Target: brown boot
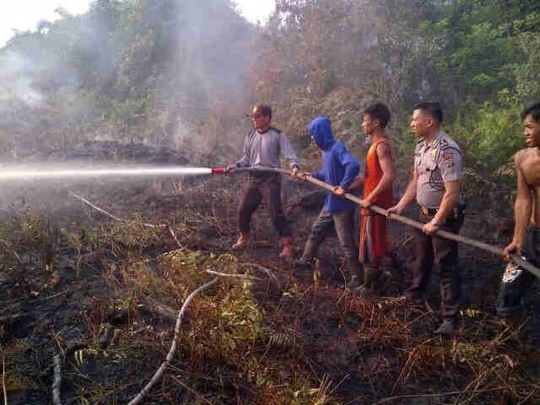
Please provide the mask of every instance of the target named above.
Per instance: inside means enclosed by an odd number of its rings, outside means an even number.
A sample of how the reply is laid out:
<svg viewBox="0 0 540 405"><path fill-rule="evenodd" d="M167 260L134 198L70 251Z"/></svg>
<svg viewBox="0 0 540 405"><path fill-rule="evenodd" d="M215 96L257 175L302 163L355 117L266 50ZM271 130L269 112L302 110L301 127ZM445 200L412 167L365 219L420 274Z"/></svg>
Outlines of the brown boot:
<svg viewBox="0 0 540 405"><path fill-rule="evenodd" d="M234 245L232 245L232 250L238 250L248 245L249 241L249 234L247 233L243 233L241 232L239 237Z"/></svg>
<svg viewBox="0 0 540 405"><path fill-rule="evenodd" d="M280 258L288 258L292 259L295 255L294 242L293 238L289 236L290 237L283 237L282 240L283 249L279 255Z"/></svg>

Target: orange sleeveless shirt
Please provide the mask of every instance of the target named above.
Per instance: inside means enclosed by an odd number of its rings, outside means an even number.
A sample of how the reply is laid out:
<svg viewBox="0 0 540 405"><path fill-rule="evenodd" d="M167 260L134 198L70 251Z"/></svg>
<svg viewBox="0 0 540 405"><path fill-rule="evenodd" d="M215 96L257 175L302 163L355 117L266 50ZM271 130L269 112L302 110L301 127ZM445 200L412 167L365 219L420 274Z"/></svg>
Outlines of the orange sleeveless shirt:
<svg viewBox="0 0 540 405"><path fill-rule="evenodd" d="M382 178L383 172L380 166L377 154L377 146L382 143L385 143L390 149L390 153L392 153L391 145L388 139L384 138L380 138L371 145L367 153L366 160L366 167L364 180L363 193L365 199L376 187ZM383 208L387 209L393 205L393 189L391 187L377 196L373 203ZM366 210L369 211L370 215L374 215L372 211Z"/></svg>

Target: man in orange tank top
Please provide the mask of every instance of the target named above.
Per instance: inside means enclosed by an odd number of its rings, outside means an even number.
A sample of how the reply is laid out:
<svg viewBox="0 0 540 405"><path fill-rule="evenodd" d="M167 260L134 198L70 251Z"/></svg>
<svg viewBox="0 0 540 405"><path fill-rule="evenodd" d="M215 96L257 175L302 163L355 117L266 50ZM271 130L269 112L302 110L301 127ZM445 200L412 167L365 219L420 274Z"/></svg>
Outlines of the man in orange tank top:
<svg viewBox="0 0 540 405"><path fill-rule="evenodd" d="M359 255L360 260L364 265L364 271L363 284L361 279L349 284L348 291L356 292L367 298L374 293L380 293L384 286L387 275L382 269L382 261L384 256L391 255L392 250L390 242L387 236L386 225L386 217L369 210L370 205L374 204L386 209L393 205L393 184L395 176L394 162L391 144L385 133L385 129L390 119L391 115L387 106L379 102L374 102L362 111L362 128L371 141L371 145L367 153L364 177L356 180L350 188L355 188L363 184L363 198L360 203L362 216L360 232Z"/></svg>

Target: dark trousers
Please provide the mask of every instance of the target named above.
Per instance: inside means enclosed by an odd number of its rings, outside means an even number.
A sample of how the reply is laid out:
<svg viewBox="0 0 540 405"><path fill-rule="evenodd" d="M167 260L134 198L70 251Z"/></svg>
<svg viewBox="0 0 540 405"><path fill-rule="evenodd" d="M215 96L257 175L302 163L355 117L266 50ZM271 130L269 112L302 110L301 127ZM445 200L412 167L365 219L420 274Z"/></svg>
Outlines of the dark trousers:
<svg viewBox="0 0 540 405"><path fill-rule="evenodd" d="M240 200L239 209L239 228L242 233L250 233L251 217L258 207L263 199L266 204L274 226L280 236L285 237L291 236L290 228L287 220L283 212L281 197L281 175L278 173L251 173L243 189Z"/></svg>
<svg viewBox="0 0 540 405"><path fill-rule="evenodd" d="M433 267L439 272L440 282L441 308L442 316L446 318L454 317L458 314L459 300L461 291L460 278L458 266L458 246L457 242L435 236L428 235L416 229L414 243L414 259L412 267L413 278L411 287L405 291L405 295L413 299L424 298ZM458 234L463 222L463 214L456 217L450 214L448 219L439 227L442 230ZM420 213L420 222L425 223L434 217Z"/></svg>
<svg viewBox="0 0 540 405"><path fill-rule="evenodd" d="M314 255L319 246L334 228L342 248L345 256L348 261L356 261L358 256L357 243L354 238L355 224L354 218L355 210L329 212L322 209L312 227L310 235L307 242L312 244ZM303 259L311 260L311 257Z"/></svg>
<svg viewBox="0 0 540 405"><path fill-rule="evenodd" d="M502 317L511 317L520 314L522 310L522 299L535 280L537 278L531 273L522 269L516 269L515 277L511 277L506 280L503 278L500 285L499 294L497 299L496 308L497 314ZM526 242L523 253L523 256L534 265L537 266L540 264L540 228L528 229Z"/></svg>

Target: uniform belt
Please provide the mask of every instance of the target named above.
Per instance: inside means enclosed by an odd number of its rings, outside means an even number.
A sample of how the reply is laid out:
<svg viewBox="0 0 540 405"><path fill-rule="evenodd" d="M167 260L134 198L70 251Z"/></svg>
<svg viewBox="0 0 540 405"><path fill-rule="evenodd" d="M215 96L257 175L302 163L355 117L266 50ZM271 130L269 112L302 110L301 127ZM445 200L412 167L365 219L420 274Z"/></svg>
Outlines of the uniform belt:
<svg viewBox="0 0 540 405"><path fill-rule="evenodd" d="M420 209L423 215L429 216L433 216L437 213L438 209L439 208L429 208L424 206L420 206Z"/></svg>
<svg viewBox="0 0 540 405"><path fill-rule="evenodd" d="M464 216L466 205L465 203L460 203L452 209L451 214L449 214L448 219L456 219L461 218ZM438 212L439 208L429 208L424 206L420 206L421 213L426 216L434 216Z"/></svg>

